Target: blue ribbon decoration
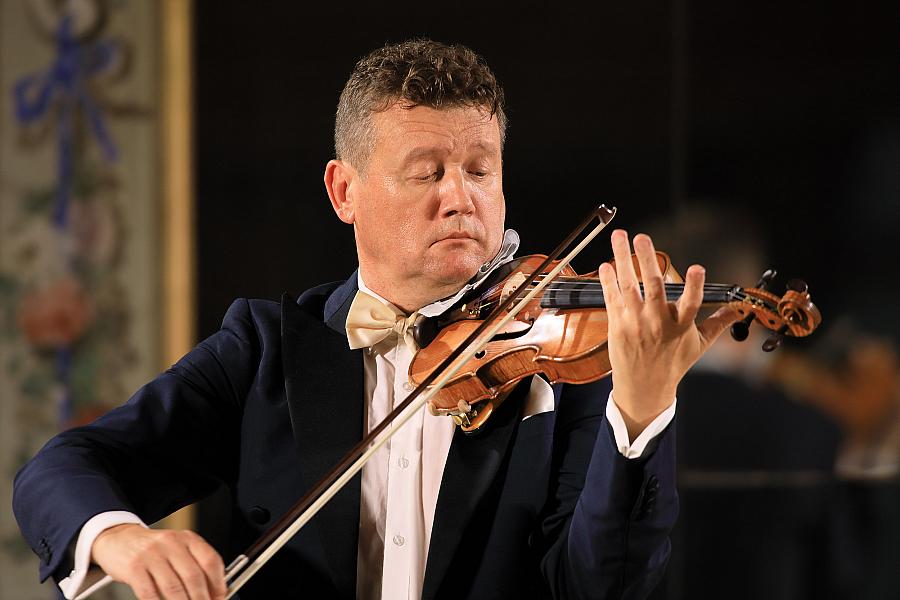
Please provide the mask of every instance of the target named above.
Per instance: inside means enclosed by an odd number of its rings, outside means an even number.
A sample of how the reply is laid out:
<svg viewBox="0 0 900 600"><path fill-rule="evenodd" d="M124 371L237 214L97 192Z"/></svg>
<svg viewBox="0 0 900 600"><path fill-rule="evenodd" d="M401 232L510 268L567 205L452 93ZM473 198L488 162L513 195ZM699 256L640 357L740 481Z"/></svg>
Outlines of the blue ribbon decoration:
<svg viewBox="0 0 900 600"><path fill-rule="evenodd" d="M115 60L118 49L114 42L101 41L89 46L82 45L72 34L72 16L63 16L56 34L56 59L50 67L41 73L25 76L14 85L13 92L16 121L24 125L38 121L46 116L54 99L58 99L59 109L57 170L58 182L52 220L56 229L64 233L68 224L68 211L74 176L73 119L76 108L82 110L107 162L115 162L118 157L117 149L105 125L102 114L86 89L86 80L109 69ZM56 356L56 376L63 390L58 410L60 423L64 425L70 421L73 415L70 382L72 352L70 348L60 348ZM63 257L67 267L71 267L69 257Z"/></svg>
<svg viewBox="0 0 900 600"><path fill-rule="evenodd" d="M57 228L63 231L68 223L68 208L74 171L72 142L73 132L73 113L78 106L87 118L91 130L99 143L104 157L108 162L115 162L118 157L117 149L104 123L102 114L85 88L85 80L105 71L113 64L118 49L112 41L102 41L86 47L72 36L72 15L62 17L56 36L57 57L53 64L42 73L25 76L14 85L13 93L16 119L23 124L35 122L46 116L54 99L58 97L60 109L58 137L58 183L56 203L53 213L53 221Z"/></svg>

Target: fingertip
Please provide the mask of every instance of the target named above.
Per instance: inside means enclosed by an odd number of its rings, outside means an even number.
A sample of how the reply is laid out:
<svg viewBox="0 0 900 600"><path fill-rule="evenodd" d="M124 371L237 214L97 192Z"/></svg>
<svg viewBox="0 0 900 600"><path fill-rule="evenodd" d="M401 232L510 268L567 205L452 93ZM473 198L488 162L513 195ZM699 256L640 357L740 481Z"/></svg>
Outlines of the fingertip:
<svg viewBox="0 0 900 600"><path fill-rule="evenodd" d="M697 277L705 276L706 270L702 265L694 264L689 267L688 271L688 275L692 276Z"/></svg>
<svg viewBox="0 0 900 600"><path fill-rule="evenodd" d="M640 244L649 246L651 249L653 246L653 242L649 235L644 233L639 233L634 236L633 240L635 244L641 243Z"/></svg>

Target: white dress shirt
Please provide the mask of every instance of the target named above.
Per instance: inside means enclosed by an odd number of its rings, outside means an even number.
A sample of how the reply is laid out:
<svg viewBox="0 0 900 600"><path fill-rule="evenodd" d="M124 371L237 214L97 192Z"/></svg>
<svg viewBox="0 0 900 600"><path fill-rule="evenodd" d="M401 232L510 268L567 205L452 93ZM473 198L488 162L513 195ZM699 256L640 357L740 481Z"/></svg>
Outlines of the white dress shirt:
<svg viewBox="0 0 900 600"><path fill-rule="evenodd" d="M440 484L454 430L451 418L431 415L427 410L421 410L384 446L377 451L362 471L357 577L357 597L364 600L420 599L424 580L424 572ZM364 351L366 431L370 431L397 405L402 402L412 389L408 382L408 368L413 355L401 338L393 335ZM96 536L106 529L122 523L143 523L137 516L127 512L114 511L98 514L87 522L80 532L76 545L73 572L59 583L65 597L71 600L102 576L100 569L90 564L90 549ZM612 428L617 447L626 458L637 458L674 418L676 401L660 415L631 443L624 420L610 393L606 408L606 416ZM554 409L554 398L551 386L539 377L534 377L523 410L523 419ZM419 310L430 317L441 312L450 305L444 300ZM391 304L369 289L358 274L358 288L385 303Z"/></svg>
<svg viewBox="0 0 900 600"><path fill-rule="evenodd" d="M433 415L421 409L389 442L380 448L362 470L360 525L357 571L357 598L363 600L421 598L425 567L440 484L455 427L450 418ZM407 397L413 388L409 383L407 372L414 353L398 335L391 335L365 351L364 360L366 407L366 431L370 431ZM605 410L620 452L629 459L639 457L649 442L657 436L674 417L675 402L659 416L631 444L621 414L610 396ZM555 408L552 387L540 377L534 377L523 410L523 419ZM366 286L360 273L357 278L359 289L393 308L392 304ZM430 305L419 310L428 316Z"/></svg>

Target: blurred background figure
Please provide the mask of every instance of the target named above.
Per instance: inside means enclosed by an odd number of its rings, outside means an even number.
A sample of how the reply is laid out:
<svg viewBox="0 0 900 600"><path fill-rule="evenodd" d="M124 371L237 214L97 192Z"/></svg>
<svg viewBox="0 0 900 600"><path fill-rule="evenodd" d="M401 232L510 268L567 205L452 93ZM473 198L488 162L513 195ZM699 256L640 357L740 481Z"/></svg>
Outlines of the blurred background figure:
<svg viewBox="0 0 900 600"><path fill-rule="evenodd" d="M866 333L849 317L844 317L806 353L790 350L777 354L767 372L771 382L783 387L791 397L828 415L840 426L843 435L835 467L836 477L845 491L843 508L851 538L847 547L838 548L842 562L856 563L859 573L852 598L869 599L900 598L900 449L900 362L896 347L889 338Z"/></svg>
<svg viewBox="0 0 900 600"><path fill-rule="evenodd" d="M834 466L842 438L838 420L815 405L797 402L785 394L784 382L767 376L784 347L768 355L760 349L770 331L754 324L749 339L739 343L725 334L683 380L678 393L678 459L681 514L673 539L673 557L665 584L658 590L656 598L708 598L779 599L848 598L855 573L840 553L847 552L842 489L834 477ZM762 235L753 217L722 202L693 203L672 216L650 224L647 229L659 249L665 250L682 270L696 262L707 266L707 281L753 287L769 266ZM783 291L784 273L768 289L779 296ZM784 370L784 381L793 377L789 367ZM852 399L852 391L841 401Z"/></svg>

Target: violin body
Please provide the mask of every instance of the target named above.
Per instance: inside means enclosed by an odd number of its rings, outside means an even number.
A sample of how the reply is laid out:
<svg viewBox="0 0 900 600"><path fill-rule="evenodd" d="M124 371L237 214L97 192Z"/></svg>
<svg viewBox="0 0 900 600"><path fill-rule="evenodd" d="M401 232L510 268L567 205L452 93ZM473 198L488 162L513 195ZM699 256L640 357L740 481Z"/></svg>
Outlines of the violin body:
<svg viewBox="0 0 900 600"><path fill-rule="evenodd" d="M542 373L548 381L581 384L595 381L612 373L607 350L608 322L597 271L579 276L567 266L543 294L535 297L448 381L428 402L432 414L450 415L465 432L477 431L518 382L526 377ZM531 254L509 264L496 283L488 282L477 296L466 298L431 325L437 331L425 339L410 365L409 378L417 386L482 323L492 309L523 284L546 257ZM765 350L775 349L784 335L799 337L809 335L822 319L804 286L798 283L781 298L761 288L742 288L736 285L710 284L704 287L704 305L732 304L748 326L753 320L776 332L778 341ZM664 252L657 252L657 259L666 287L667 300L675 301L683 290L683 281ZM640 280L640 265L633 255L634 268Z"/></svg>

